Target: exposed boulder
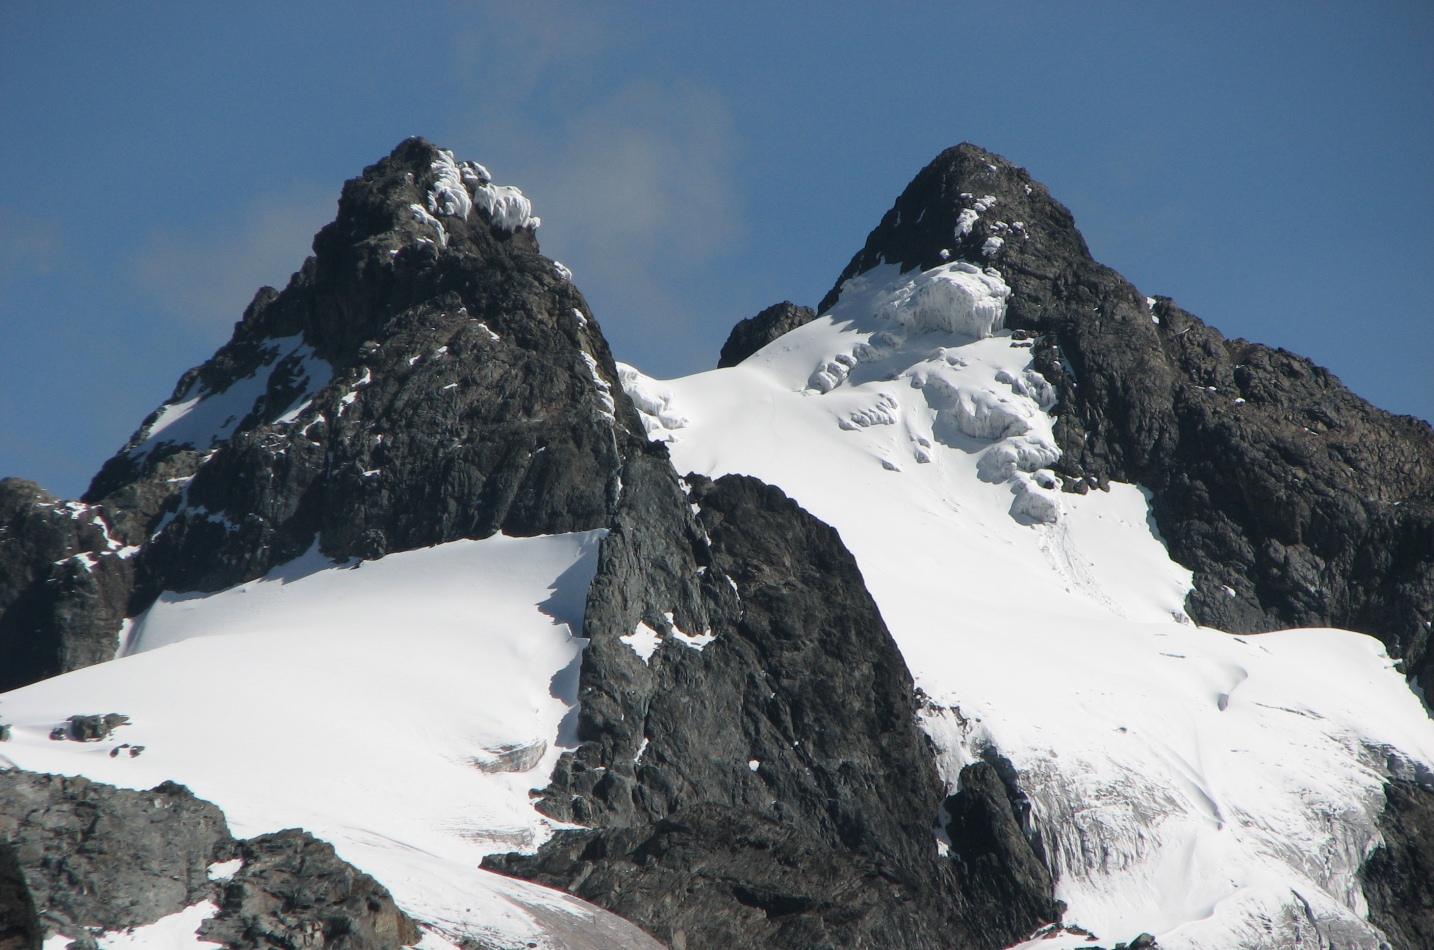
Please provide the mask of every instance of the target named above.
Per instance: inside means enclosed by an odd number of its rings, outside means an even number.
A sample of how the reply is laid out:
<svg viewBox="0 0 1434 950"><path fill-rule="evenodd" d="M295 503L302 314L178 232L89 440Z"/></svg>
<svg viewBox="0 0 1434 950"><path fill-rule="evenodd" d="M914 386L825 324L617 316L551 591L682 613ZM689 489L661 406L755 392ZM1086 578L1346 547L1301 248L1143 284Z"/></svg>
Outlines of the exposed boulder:
<svg viewBox="0 0 1434 950"><path fill-rule="evenodd" d="M311 947L326 950L389 950L418 942L421 935L414 921L397 908L387 890L374 879L338 858L332 846L297 828L241 841L237 848L244 865L221 887L220 912L202 926L200 936L238 950L264 950L275 947Z"/></svg>
<svg viewBox="0 0 1434 950"><path fill-rule="evenodd" d="M194 796L184 787L170 782L146 792L123 790L89 780L11 770L0 772L0 844L11 854L7 890L10 903L1 912L12 928L29 913L24 907L31 907L46 937L59 932L76 939L92 930L111 931L148 924L212 896L207 870L212 863L230 858L235 847L220 809Z"/></svg>
<svg viewBox="0 0 1434 950"><path fill-rule="evenodd" d="M330 845L297 828L235 842L220 809L171 781L148 791L131 791L83 779L10 770L0 772L0 949L34 950L47 938L60 934L91 947L97 934L141 927L205 901L219 905L217 913L202 926L203 937L237 950L284 947L318 950L392 950L420 939L417 925L394 904L388 892L372 878L338 858ZM238 868L226 881L211 880L211 866L237 859Z"/></svg>

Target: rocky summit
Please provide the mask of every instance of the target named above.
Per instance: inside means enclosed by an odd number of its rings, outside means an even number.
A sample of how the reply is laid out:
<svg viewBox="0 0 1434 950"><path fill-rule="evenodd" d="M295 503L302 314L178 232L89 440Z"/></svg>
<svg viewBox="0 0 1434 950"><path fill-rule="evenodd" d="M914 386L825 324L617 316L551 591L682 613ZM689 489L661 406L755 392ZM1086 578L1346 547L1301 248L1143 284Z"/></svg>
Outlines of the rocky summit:
<svg viewBox="0 0 1434 950"><path fill-rule="evenodd" d="M1302 357L1233 339L1092 260L1069 212L1021 168L969 144L947 150L914 178L815 310L784 301L736 325L710 374L660 381L616 361L568 269L541 254L532 202L479 165L415 137L344 185L336 214L285 289L261 288L220 351L187 374L74 502L12 477L0 492L0 947L616 948L1196 948L1324 946L1416 950L1434 934L1427 856L1434 851L1434 726L1420 689L1434 677L1434 429L1370 406Z"/></svg>

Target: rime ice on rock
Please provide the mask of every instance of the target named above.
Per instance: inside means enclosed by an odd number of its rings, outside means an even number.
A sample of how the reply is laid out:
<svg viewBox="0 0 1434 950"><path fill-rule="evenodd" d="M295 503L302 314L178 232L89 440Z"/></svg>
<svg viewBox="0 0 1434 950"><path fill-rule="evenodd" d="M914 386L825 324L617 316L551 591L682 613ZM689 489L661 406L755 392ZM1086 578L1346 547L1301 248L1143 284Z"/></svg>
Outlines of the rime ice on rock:
<svg viewBox="0 0 1434 950"><path fill-rule="evenodd" d="M417 205L412 206L416 220L431 226L438 232L440 246L447 246L447 233L434 215L444 215L467 220L475 204L487 213L493 226L512 232L524 228L537 229L542 219L533 215L531 203L516 186L494 185L488 170L482 165L471 162L456 163L451 151L439 150L439 158L429 166L436 177L426 196L427 210Z"/></svg>
<svg viewBox="0 0 1434 950"><path fill-rule="evenodd" d="M472 200L465 185L462 172L455 162L451 151L439 150L439 159L432 163L431 170L437 175L437 179L430 188L427 195L428 210L434 214L442 214L466 219L472 208Z"/></svg>
<svg viewBox="0 0 1434 950"><path fill-rule="evenodd" d="M523 228L535 229L541 225L541 219L533 214L530 200L522 194L521 190L513 186L496 186L491 183L484 183L476 186L474 195L476 202L489 216L495 226L511 232Z"/></svg>

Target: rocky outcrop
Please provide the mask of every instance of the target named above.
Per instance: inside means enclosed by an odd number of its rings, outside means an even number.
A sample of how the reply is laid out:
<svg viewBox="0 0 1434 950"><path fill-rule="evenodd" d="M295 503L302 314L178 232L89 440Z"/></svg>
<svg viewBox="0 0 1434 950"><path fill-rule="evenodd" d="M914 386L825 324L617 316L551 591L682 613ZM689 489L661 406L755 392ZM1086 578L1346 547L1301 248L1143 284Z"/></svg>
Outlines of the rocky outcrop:
<svg viewBox="0 0 1434 950"><path fill-rule="evenodd" d="M718 364L719 368L735 366L777 338L815 319L816 313L811 308L795 305L788 300L765 309L753 317L744 319L734 326L721 350Z"/></svg>
<svg viewBox="0 0 1434 950"><path fill-rule="evenodd" d="M961 770L959 791L946 800L944 812L950 817L946 827L952 853L964 873L967 899L976 910L973 916L1007 933L1018 932L1032 920L1053 919L1050 898L1054 884L1043 858L1024 831L1018 803L994 766L986 762L976 762Z"/></svg>
<svg viewBox="0 0 1434 950"><path fill-rule="evenodd" d="M214 805L194 797L185 787L169 783L147 792L126 791L84 779L9 770L0 772L0 842L10 855L10 902L3 913L7 921L24 918L30 906L45 936L62 933L76 939L92 930L110 931L145 925L208 898L213 892L206 868L231 856L235 847L222 814Z"/></svg>
<svg viewBox="0 0 1434 950"><path fill-rule="evenodd" d="M265 950L272 947L321 947L330 950L389 950L418 942L421 935L415 923L396 907L385 887L336 856L332 846L299 829L290 829L240 842L237 849L244 865L220 888L219 913L204 924L200 932L203 939L219 942L236 950Z"/></svg>
<svg viewBox="0 0 1434 950"><path fill-rule="evenodd" d="M13 478L0 480L0 692L114 657L116 636L126 611L133 572L127 553L111 537L108 510L74 502L61 502L31 482Z"/></svg>
<svg viewBox="0 0 1434 950"><path fill-rule="evenodd" d="M1434 682L1434 655L1428 647L1434 612L1434 431L1426 421L1384 413L1351 393L1330 373L1291 353L1225 337L1165 298L1147 298L1115 272L1093 260L1069 213L1023 170L970 144L945 151L913 180L871 235L818 309L833 305L845 280L885 262L925 270L954 257L996 268L1011 289L1005 324L1036 336L1036 365L1059 392L1055 432L1062 456L1057 466L1069 490L1085 491L1113 478L1153 489L1155 519L1173 557L1196 573L1187 609L1197 622L1237 633L1320 624L1375 634L1424 682Z"/></svg>
<svg viewBox="0 0 1434 950"><path fill-rule="evenodd" d="M1362 889L1369 907L1369 920L1383 930L1394 950L1415 950L1434 946L1434 790L1409 781L1395 780L1385 786L1386 806L1379 825L1382 843L1369 857L1361 870Z"/></svg>
<svg viewBox="0 0 1434 950"><path fill-rule="evenodd" d="M385 888L336 856L331 846L297 829L235 842L219 809L178 784L166 783L150 791L129 791L83 779L10 770L0 772L0 947L30 950L57 933L92 947L95 934L140 927L208 900L218 905L218 912L202 926L204 938L238 950L277 947L301 947L328 950L390 950L419 940L418 926L396 907ZM211 880L211 866L232 860L239 867L227 881Z"/></svg>
<svg viewBox="0 0 1434 950"><path fill-rule="evenodd" d="M738 475L711 482L689 475L689 500L699 509L696 524L677 531L681 518L656 516L656 504L625 505L604 549L588 605L578 750L564 757L540 807L591 829L561 833L534 856L510 855L490 860L491 867L569 891L632 920L675 948L992 947L1008 945L1061 913L1025 837L1009 835L1013 815L1001 792L1004 814L964 810L973 838L1002 841L970 864L939 854L943 792L929 743L916 724L916 702L910 675L838 534L770 486ZM646 658L635 649L646 633L657 638ZM992 895L1011 900L993 915Z"/></svg>
<svg viewBox="0 0 1434 950"><path fill-rule="evenodd" d="M260 290L224 348L181 379L172 396L100 470L81 503L58 504L27 483L6 482L0 508L6 533L0 540L0 652L10 688L113 656L121 618L143 611L160 591L210 591L254 578L318 545L328 556L363 559L462 538L553 533L603 527L611 518L621 467L616 434L642 425L620 394L611 354L585 302L560 266L540 255L522 195L492 183L482 166L458 162L426 141L411 138L344 188L336 220L316 235L313 253L283 291ZM127 556L85 561L101 540L88 537L91 512L101 513L100 532Z"/></svg>

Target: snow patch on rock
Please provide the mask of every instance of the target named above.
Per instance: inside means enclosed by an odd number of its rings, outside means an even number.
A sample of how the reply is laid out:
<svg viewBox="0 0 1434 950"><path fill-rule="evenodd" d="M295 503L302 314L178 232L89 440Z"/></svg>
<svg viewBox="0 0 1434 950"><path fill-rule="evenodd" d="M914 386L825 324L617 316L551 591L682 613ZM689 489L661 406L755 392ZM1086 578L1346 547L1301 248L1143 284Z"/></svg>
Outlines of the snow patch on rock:
<svg viewBox="0 0 1434 950"><path fill-rule="evenodd" d="M269 422L284 424L294 421L309 405L314 395L332 380L333 366L316 356L300 335L270 340L263 344L264 356L260 366L252 373L219 390L207 390L197 376L175 399L156 410L132 440L139 443L127 453L136 462L163 445L186 446L202 450L213 448L227 440L241 423L260 406L272 386L297 391L290 403Z"/></svg>
<svg viewBox="0 0 1434 950"><path fill-rule="evenodd" d="M678 438L675 431L685 427L689 422L673 405L673 395L671 391L626 363L616 363L619 383L638 411L649 441L672 442Z"/></svg>
<svg viewBox="0 0 1434 950"><path fill-rule="evenodd" d="M629 647L645 664L649 664L652 657L660 646L663 638L659 633L643 622L639 622L632 634L619 637L619 640Z"/></svg>

